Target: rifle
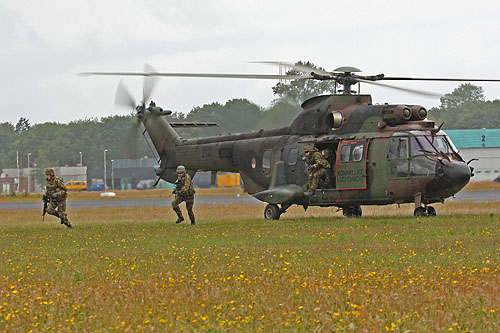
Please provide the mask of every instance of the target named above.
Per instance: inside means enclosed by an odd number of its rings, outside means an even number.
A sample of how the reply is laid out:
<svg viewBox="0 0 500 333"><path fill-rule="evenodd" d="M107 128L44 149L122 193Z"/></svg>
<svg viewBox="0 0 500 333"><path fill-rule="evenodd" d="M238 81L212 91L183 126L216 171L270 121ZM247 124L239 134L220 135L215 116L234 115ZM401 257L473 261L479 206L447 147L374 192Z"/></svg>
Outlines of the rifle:
<svg viewBox="0 0 500 333"><path fill-rule="evenodd" d="M171 192L170 196L175 194L176 196L181 188L181 183L179 178L175 181L174 185L174 189L172 193Z"/></svg>
<svg viewBox="0 0 500 333"><path fill-rule="evenodd" d="M303 160L305 164L306 170L305 169L307 175L311 176L311 175L314 170L313 166L310 162L308 158L305 156L303 156L302 159Z"/></svg>
<svg viewBox="0 0 500 333"><path fill-rule="evenodd" d="M47 193L42 196L42 201L44 202L42 218L42 221L44 221L44 218L46 214L48 203L49 201Z"/></svg>

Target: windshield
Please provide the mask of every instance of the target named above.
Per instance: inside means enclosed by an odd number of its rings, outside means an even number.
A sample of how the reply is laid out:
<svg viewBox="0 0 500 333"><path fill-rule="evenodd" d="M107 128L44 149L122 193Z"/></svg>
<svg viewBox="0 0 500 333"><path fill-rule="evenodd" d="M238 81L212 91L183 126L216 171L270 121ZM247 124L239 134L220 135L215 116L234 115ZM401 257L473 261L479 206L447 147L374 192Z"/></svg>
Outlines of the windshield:
<svg viewBox="0 0 500 333"><path fill-rule="evenodd" d="M414 156L426 154L435 154L439 152L446 153L444 154L452 153L453 151L445 136L440 135L438 136L425 135L427 136L415 136L411 137L411 156Z"/></svg>
<svg viewBox="0 0 500 333"><path fill-rule="evenodd" d="M435 149L427 138L423 136L417 136L415 137L411 137L411 156L421 155L426 154L434 154L436 153L436 149Z"/></svg>
<svg viewBox="0 0 500 333"><path fill-rule="evenodd" d="M451 153L452 151L447 141L444 136L426 136L426 137L438 151L445 153Z"/></svg>

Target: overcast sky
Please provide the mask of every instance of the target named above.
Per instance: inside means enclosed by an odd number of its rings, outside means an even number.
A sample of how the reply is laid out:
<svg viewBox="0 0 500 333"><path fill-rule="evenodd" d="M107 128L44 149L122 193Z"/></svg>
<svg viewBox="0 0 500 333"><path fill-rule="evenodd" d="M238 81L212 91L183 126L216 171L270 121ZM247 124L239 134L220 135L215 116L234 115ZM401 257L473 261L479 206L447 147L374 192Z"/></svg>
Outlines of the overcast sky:
<svg viewBox="0 0 500 333"><path fill-rule="evenodd" d="M0 121L16 123L19 117L27 117L32 124L49 121L66 122L85 118L100 117L126 112L114 108L114 94L119 81L118 77L79 77L74 74L85 71L141 71L145 62L164 72L187 72L277 74L277 68L248 62L262 60L309 61L328 70L347 65L361 68L366 75L383 73L392 76L415 76L500 78L500 1L407 1L401 0L369 1L236 1L232 0L192 1L88 1L14 1L0 0L0 90L3 104ZM154 95L155 101L164 108L186 113L194 107L217 101L223 103L232 98L246 98L263 107L268 107L274 97L271 88L277 82L264 80L162 78ZM421 104L429 108L438 105L440 100L364 85L361 92L371 93L375 103ZM451 92L459 83L422 83L400 82L402 86L444 93ZM484 88L487 100L500 98L500 83L477 83ZM125 78L130 90L139 98L143 80L139 78Z"/></svg>

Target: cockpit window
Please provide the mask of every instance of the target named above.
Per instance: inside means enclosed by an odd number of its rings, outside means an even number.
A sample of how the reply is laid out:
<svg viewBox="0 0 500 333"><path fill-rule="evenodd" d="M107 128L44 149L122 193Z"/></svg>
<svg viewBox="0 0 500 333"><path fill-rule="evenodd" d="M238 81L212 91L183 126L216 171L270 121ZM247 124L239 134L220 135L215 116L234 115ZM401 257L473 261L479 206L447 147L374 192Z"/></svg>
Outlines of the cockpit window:
<svg viewBox="0 0 500 333"><path fill-rule="evenodd" d="M451 153L452 151L447 141L444 136L427 136L427 137L434 147L439 151L445 153Z"/></svg>
<svg viewBox="0 0 500 333"><path fill-rule="evenodd" d="M435 154L436 152L435 148L432 145L429 140L425 139L427 138L423 136L414 136L416 137L411 137L411 156L415 156L429 154Z"/></svg>
<svg viewBox="0 0 500 333"><path fill-rule="evenodd" d="M445 136L446 140L448 143L453 152L458 153L458 150L450 138L446 135Z"/></svg>
<svg viewBox="0 0 500 333"><path fill-rule="evenodd" d="M411 137L411 156L415 156L429 154L435 154L439 152L446 153L452 153L453 151L449 143L445 137L441 135L437 136L425 135L427 136L417 136Z"/></svg>
<svg viewBox="0 0 500 333"><path fill-rule="evenodd" d="M389 145L389 150L388 157L389 159L398 158L407 158L408 156L408 138L406 137L396 137L391 139L391 141Z"/></svg>

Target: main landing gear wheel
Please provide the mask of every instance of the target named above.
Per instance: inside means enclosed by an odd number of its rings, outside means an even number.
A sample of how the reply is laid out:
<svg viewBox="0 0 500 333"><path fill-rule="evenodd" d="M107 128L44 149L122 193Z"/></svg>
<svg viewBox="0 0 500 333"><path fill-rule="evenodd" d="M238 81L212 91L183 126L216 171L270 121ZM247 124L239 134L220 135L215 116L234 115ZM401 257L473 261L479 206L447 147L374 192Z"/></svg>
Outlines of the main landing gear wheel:
<svg viewBox="0 0 500 333"><path fill-rule="evenodd" d="M266 220L279 220L279 218L281 214L279 207L275 204L268 204L265 208L264 212L264 216Z"/></svg>
<svg viewBox="0 0 500 333"><path fill-rule="evenodd" d="M419 207L415 208L414 212L414 216L417 217L421 217L436 216L437 214L435 209L431 206L427 206L426 208L424 207Z"/></svg>
<svg viewBox="0 0 500 333"><path fill-rule="evenodd" d="M357 206L351 206L343 207L343 215L346 217L351 217L358 218L362 216L362 210L360 205L355 205Z"/></svg>

